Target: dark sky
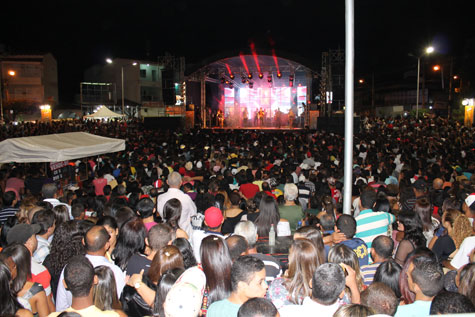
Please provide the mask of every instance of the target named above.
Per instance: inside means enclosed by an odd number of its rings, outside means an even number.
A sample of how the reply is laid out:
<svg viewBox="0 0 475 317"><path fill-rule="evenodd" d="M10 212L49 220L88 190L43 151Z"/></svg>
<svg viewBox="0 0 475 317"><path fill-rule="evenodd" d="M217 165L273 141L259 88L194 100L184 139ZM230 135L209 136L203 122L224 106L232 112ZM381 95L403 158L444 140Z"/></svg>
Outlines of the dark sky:
<svg viewBox="0 0 475 317"><path fill-rule="evenodd" d="M57 59L61 103L70 103L78 90L84 69L96 63L102 63L106 57L149 58L153 60L167 52L177 56L185 56L187 63L196 63L228 51L250 53L249 45L251 41L255 43L257 52L275 48L278 56L281 52L302 57L319 70L322 51L345 47L345 5L343 0L311 0L307 1L287 0L248 0L234 1L196 0L192 1L182 0L116 1L100 0L92 1L38 1L32 4L18 1L2 2L2 11L0 43L18 53L52 52ZM473 47L474 31L469 1L387 0L355 0L355 73L365 74L415 65L415 59L407 56L409 52L417 53L428 44L434 43L441 56L462 55L470 40Z"/></svg>

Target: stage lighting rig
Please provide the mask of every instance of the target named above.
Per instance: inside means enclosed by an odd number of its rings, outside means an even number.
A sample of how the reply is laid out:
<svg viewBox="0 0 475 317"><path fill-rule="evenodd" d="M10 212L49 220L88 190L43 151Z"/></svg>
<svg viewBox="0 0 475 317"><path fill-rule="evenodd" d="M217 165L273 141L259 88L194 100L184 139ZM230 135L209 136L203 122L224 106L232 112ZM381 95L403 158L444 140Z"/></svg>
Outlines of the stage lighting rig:
<svg viewBox="0 0 475 317"><path fill-rule="evenodd" d="M248 74L248 78L251 79L253 78L253 74L251 72Z"/></svg>
<svg viewBox="0 0 475 317"><path fill-rule="evenodd" d="M249 89L252 89L253 87L253 82L249 82Z"/></svg>
<svg viewBox="0 0 475 317"><path fill-rule="evenodd" d="M260 72L258 76L260 80L261 79L262 79L264 75L261 73Z"/></svg>
<svg viewBox="0 0 475 317"><path fill-rule="evenodd" d="M229 76L231 80L234 80L235 76L234 74L230 74L230 76Z"/></svg>
<svg viewBox="0 0 475 317"><path fill-rule="evenodd" d="M242 84L245 84L247 79L244 77L241 78Z"/></svg>
<svg viewBox="0 0 475 317"><path fill-rule="evenodd" d="M281 72L277 72L277 77L280 78L282 77L282 73Z"/></svg>
<svg viewBox="0 0 475 317"><path fill-rule="evenodd" d="M267 78L267 80L270 84L272 81L272 75L268 75Z"/></svg>
<svg viewBox="0 0 475 317"><path fill-rule="evenodd" d="M289 86L292 87L293 87L294 79L294 75L289 75Z"/></svg>

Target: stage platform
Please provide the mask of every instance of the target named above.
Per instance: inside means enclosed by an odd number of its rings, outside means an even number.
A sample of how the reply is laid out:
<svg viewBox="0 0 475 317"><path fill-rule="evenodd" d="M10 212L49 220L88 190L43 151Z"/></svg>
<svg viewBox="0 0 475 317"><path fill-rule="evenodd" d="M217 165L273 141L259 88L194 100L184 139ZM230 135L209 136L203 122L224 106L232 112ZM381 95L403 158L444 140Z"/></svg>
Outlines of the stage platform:
<svg viewBox="0 0 475 317"><path fill-rule="evenodd" d="M281 128L275 127L211 127L201 128L204 130L226 131L235 130L247 130L252 131L250 130L261 131L267 131L271 132L282 131L300 131L305 129L300 127L291 128L288 126L286 127L279 127Z"/></svg>

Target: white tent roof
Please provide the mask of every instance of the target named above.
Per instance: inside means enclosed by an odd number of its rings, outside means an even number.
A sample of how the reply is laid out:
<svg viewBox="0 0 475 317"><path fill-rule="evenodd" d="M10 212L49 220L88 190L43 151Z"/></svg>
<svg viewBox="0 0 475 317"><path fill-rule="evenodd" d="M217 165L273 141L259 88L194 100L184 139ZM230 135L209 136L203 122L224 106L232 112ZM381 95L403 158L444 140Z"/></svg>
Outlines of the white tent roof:
<svg viewBox="0 0 475 317"><path fill-rule="evenodd" d="M108 153L121 151L125 149L125 140L104 137L82 132L67 133L17 138L11 138L0 142L0 163L18 162L18 163L41 162L56 162L69 160Z"/></svg>
<svg viewBox="0 0 475 317"><path fill-rule="evenodd" d="M84 118L94 119L107 118L121 118L125 116L126 115L116 113L108 109L107 107L103 106L99 109L99 110L92 114L84 116Z"/></svg>

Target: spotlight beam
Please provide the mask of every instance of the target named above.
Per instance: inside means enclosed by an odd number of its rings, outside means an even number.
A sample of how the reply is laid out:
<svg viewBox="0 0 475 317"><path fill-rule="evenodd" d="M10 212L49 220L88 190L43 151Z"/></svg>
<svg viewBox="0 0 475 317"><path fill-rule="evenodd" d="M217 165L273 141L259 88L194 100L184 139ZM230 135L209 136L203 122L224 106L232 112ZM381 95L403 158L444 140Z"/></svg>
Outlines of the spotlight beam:
<svg viewBox="0 0 475 317"><path fill-rule="evenodd" d="M275 49L272 49L272 54L274 61L277 71L278 76L280 79L281 75L280 69L277 58L275 51Z"/></svg>
<svg viewBox="0 0 475 317"><path fill-rule="evenodd" d="M240 54L240 58L246 71L249 77L250 74L248 66L244 56L241 52Z"/></svg>
<svg viewBox="0 0 475 317"><path fill-rule="evenodd" d="M250 45L251 50L255 63L256 64L259 75L260 75L262 74L258 59L258 57L255 49L255 45L256 44L252 43ZM259 76L259 78L263 78L260 76Z"/></svg>

